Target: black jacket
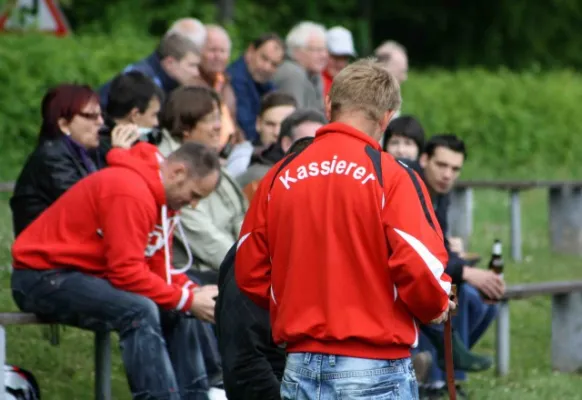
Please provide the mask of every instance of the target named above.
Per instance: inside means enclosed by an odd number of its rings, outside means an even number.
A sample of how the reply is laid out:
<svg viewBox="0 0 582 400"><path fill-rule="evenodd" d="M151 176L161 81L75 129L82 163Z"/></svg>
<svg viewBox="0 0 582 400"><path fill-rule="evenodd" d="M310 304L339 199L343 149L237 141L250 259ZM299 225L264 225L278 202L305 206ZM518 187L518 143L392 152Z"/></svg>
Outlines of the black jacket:
<svg viewBox="0 0 582 400"><path fill-rule="evenodd" d="M431 198L435 214L445 239L445 245L449 258L445 272L450 276L453 282L458 285L462 282L463 267L469 264L456 253L452 251L446 234L448 230L448 211L450 203L450 194L443 194L435 195ZM426 182L424 177L424 173L419 163L416 161L401 159L401 161L409 166L418 173L421 178Z"/></svg>
<svg viewBox="0 0 582 400"><path fill-rule="evenodd" d="M10 200L10 205L12 212L14 233L16 237L35 219L59 197L74 184L91 172L83 162L80 156L65 142L65 137L54 139L42 140L27 160L16 182L12 198Z"/></svg>
<svg viewBox="0 0 582 400"><path fill-rule="evenodd" d="M234 273L234 264L237 243L229 251L220 267L219 274L219 294L216 304L215 315L219 349L222 360L224 387L229 400L280 400L280 381L284 372L286 358L284 350L274 344L271 334L269 312L257 306L240 291L236 283Z"/></svg>

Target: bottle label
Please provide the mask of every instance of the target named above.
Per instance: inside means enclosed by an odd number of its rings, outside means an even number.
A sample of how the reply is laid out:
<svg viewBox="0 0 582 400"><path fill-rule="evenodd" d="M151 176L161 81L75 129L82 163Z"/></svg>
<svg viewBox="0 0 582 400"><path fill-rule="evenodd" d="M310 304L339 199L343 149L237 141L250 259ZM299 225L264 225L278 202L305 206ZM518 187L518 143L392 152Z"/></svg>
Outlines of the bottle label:
<svg viewBox="0 0 582 400"><path fill-rule="evenodd" d="M501 242L497 242L493 244L492 254L498 256L502 255L502 246Z"/></svg>

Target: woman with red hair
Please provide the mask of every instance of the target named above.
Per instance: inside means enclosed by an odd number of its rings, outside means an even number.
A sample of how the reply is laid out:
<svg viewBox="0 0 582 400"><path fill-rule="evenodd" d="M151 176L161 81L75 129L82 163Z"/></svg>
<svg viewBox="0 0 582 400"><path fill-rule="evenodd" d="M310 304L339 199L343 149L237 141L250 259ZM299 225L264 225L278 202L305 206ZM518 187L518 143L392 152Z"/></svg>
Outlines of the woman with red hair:
<svg viewBox="0 0 582 400"><path fill-rule="evenodd" d="M17 180L13 196L10 201L13 217L13 224L15 237L21 232L62 194L74 184L85 176L95 171L96 167L88 152L96 150L99 144L99 130L103 124L103 119L98 96L88 85L68 84L61 84L49 90L44 96L41 106L42 122L38 144L27 160ZM137 138L137 130L128 128L113 137L114 146L128 148Z"/></svg>

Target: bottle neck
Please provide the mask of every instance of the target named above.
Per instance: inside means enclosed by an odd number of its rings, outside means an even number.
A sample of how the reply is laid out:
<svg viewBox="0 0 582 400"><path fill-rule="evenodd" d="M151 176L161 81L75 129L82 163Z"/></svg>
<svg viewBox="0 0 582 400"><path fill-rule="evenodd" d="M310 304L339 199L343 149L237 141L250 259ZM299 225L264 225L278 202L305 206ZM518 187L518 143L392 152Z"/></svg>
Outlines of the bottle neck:
<svg viewBox="0 0 582 400"><path fill-rule="evenodd" d="M502 246L501 242L495 242L492 249L492 255L497 256L501 256L502 254Z"/></svg>

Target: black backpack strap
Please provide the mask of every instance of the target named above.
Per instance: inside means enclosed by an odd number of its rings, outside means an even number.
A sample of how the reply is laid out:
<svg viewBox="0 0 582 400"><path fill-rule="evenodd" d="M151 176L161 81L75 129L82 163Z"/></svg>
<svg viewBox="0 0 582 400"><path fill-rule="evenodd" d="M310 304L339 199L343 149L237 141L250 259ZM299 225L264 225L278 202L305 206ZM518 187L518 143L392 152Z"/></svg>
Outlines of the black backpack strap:
<svg viewBox="0 0 582 400"><path fill-rule="evenodd" d="M382 164L381 159L382 161L382 152L376 149L369 145L366 145L365 150L366 154L370 159L373 165L377 181L383 189L383 181Z"/></svg>
<svg viewBox="0 0 582 400"><path fill-rule="evenodd" d="M398 160L397 162L401 167L405 169L409 176L412 181L418 196L425 216L430 226L435 230L436 230L435 224L432 218L423 193L420 182L417 176L412 169L412 168L407 165L401 161Z"/></svg>
<svg viewBox="0 0 582 400"><path fill-rule="evenodd" d="M274 184L276 179L283 169L284 168L300 153L291 153L291 154L287 156L284 160L279 166L276 172L273 177L273 179L271 183L269 191L273 189L272 188Z"/></svg>

